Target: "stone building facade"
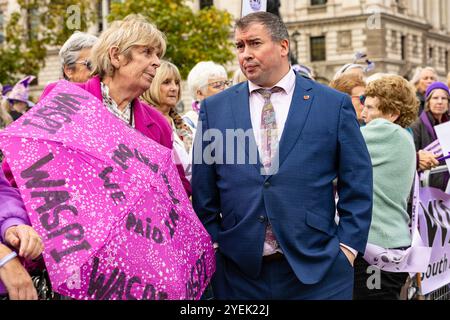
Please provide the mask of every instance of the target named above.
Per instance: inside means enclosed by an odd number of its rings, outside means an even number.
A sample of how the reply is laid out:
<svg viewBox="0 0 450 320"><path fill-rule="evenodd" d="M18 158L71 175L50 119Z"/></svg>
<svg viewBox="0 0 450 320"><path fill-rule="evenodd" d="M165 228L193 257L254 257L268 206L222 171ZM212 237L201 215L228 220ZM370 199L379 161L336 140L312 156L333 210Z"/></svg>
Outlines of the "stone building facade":
<svg viewBox="0 0 450 320"><path fill-rule="evenodd" d="M374 72L387 72L409 77L415 67L428 65L434 67L443 79L450 70L450 0L280 0L280 15L288 27L291 35L291 49L300 63L312 66L320 79L325 82L331 79L335 72L343 65L352 61L355 53L359 51L367 53L368 57L377 64ZM240 17L241 0L219 0L209 1L193 0L191 5L195 8L205 5L214 5L221 9L226 9L236 17Z"/></svg>
<svg viewBox="0 0 450 320"><path fill-rule="evenodd" d="M450 70L450 0L277 0L281 17L288 27L291 35L291 51L300 63L313 67L319 80L327 83L341 66L353 60L356 51L365 52L376 65L374 72L388 72L410 77L415 67L428 65L436 68L442 80ZM60 63L57 57L58 48L50 48L45 67L39 73L39 85L36 89L37 93L46 83L57 80L60 76ZM242 0L186 0L194 10L213 5L220 9L227 10L236 18L240 17ZM89 31L95 34L106 26L106 18L111 0L100 0L96 7L99 12L100 23ZM0 25L8 13L18 8L15 0L0 0ZM235 61L227 66L230 71L236 68L237 62Z"/></svg>

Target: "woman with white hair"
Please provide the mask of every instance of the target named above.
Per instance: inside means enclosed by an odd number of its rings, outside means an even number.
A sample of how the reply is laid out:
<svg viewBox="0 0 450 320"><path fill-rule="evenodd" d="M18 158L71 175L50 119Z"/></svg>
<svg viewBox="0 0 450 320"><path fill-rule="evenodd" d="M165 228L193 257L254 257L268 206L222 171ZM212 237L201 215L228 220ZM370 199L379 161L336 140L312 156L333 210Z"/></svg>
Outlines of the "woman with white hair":
<svg viewBox="0 0 450 320"><path fill-rule="evenodd" d="M64 79L73 82L78 82L82 83L87 81L90 77L90 74L92 70L92 64L90 58L91 50L97 41L99 39L95 36L87 33L77 31L72 34L59 51L59 55L62 66L62 72Z"/></svg>
<svg viewBox="0 0 450 320"><path fill-rule="evenodd" d="M430 67L423 67L425 68L418 67L415 72L410 82L410 83L414 85L416 89L416 95L420 102L419 111L418 116L423 112L425 105L425 94L429 86L434 82L438 81L438 77L437 73L434 68Z"/></svg>
<svg viewBox="0 0 450 320"><path fill-rule="evenodd" d="M200 108L200 102L206 98L221 92L228 87L231 83L227 78L227 74L224 67L211 61L203 61L196 64L189 74L187 79L189 91L194 100L192 106L192 111L187 112L182 118L195 134L198 120L198 115Z"/></svg>

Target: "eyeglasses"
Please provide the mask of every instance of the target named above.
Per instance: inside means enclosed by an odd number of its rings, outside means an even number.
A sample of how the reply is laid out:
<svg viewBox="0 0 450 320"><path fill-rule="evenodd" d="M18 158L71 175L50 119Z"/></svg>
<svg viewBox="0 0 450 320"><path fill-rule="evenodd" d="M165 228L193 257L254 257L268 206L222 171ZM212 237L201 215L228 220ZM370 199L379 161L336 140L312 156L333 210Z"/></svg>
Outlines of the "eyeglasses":
<svg viewBox="0 0 450 320"><path fill-rule="evenodd" d="M362 106L363 105L364 107L365 104L366 96L364 95L360 95L359 98L359 100Z"/></svg>
<svg viewBox="0 0 450 320"><path fill-rule="evenodd" d="M81 60L83 61L76 61L75 64L80 64L85 65L87 69L91 71L92 69L92 65L91 61L85 60Z"/></svg>
<svg viewBox="0 0 450 320"><path fill-rule="evenodd" d="M208 85L206 86L210 86L214 88L215 89L223 89L230 86L232 82L229 80L226 80L222 81L218 81L206 84Z"/></svg>
<svg viewBox="0 0 450 320"><path fill-rule="evenodd" d="M352 95L351 98L353 99L355 98L359 100L357 101L359 101L361 105L364 105L366 97L363 95Z"/></svg>

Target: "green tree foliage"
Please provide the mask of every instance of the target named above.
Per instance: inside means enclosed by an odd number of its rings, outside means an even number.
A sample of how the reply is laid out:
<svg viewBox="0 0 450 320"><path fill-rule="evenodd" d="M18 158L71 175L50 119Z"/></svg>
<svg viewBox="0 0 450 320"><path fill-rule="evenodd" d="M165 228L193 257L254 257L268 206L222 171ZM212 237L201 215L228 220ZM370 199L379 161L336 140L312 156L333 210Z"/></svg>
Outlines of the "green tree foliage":
<svg viewBox="0 0 450 320"><path fill-rule="evenodd" d="M111 7L110 21L121 19L130 14L135 13L139 13L145 16L159 28L167 36L167 50L165 58L175 64L179 68L183 78L186 78L191 68L199 61L210 60L223 64L233 59L233 54L231 50L231 43L229 39L231 29L232 17L227 11L221 11L214 7L203 9L194 13L192 9L186 5L184 0L126 0L122 3L118 2L113 3Z"/></svg>
<svg viewBox="0 0 450 320"><path fill-rule="evenodd" d="M88 25L95 20L93 13L93 6L92 1L86 0L17 0L20 7L20 12L15 12L9 17L6 28L5 39L6 41L0 49L0 83L14 83L24 75L37 75L39 71L45 64L45 60L48 46L62 45L75 30L85 31Z"/></svg>

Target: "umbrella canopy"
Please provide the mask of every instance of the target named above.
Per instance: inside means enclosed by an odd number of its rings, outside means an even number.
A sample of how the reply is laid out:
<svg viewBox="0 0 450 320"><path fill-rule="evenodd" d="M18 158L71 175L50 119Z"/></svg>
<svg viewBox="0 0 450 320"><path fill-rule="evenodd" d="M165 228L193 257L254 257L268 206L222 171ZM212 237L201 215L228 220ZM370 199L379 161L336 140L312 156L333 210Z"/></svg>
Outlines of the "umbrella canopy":
<svg viewBox="0 0 450 320"><path fill-rule="evenodd" d="M61 80L53 90L29 112L5 130L0 133L0 145L5 154L23 198L33 226L45 241L44 258L54 291L78 299L199 299L214 271L214 252L210 238L195 214L185 192L172 159L172 151L149 139L111 114L98 99L71 83Z"/></svg>

